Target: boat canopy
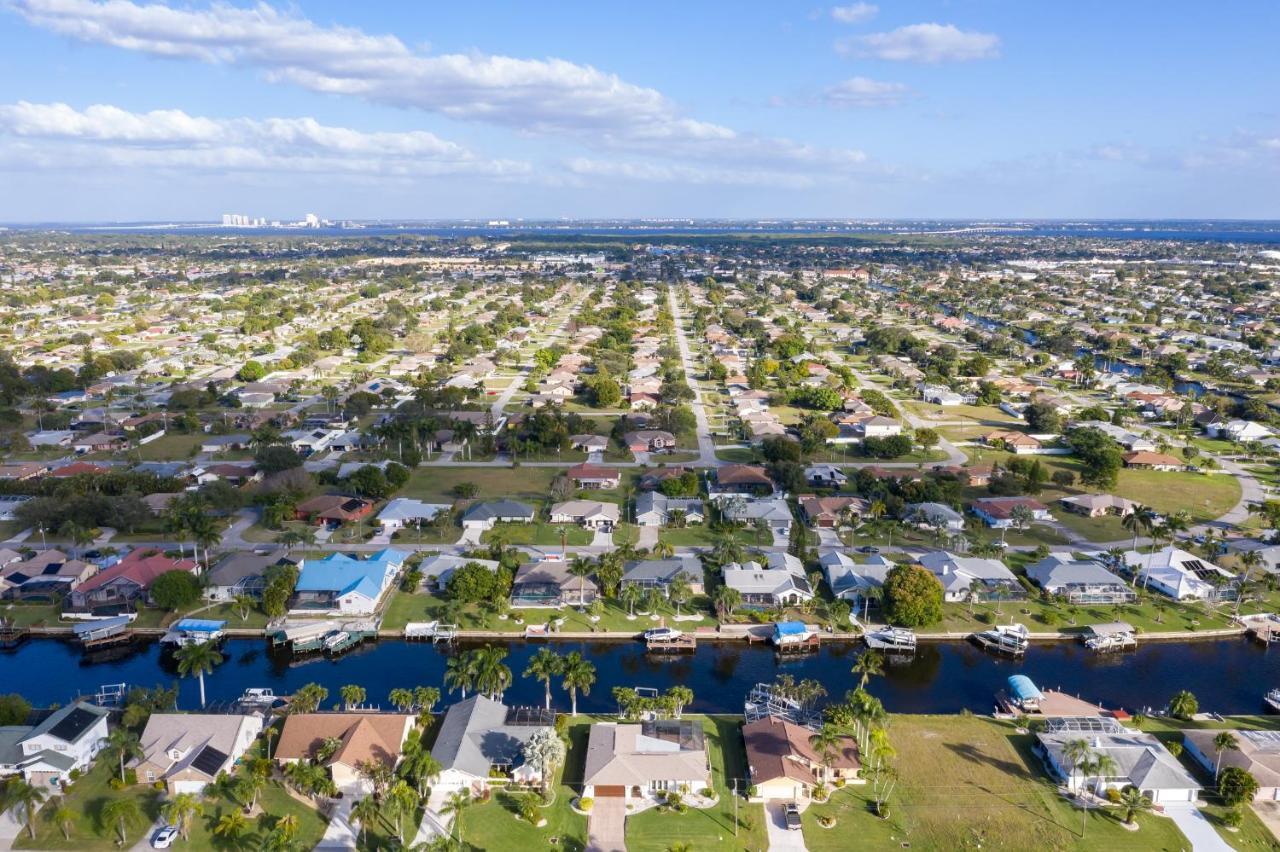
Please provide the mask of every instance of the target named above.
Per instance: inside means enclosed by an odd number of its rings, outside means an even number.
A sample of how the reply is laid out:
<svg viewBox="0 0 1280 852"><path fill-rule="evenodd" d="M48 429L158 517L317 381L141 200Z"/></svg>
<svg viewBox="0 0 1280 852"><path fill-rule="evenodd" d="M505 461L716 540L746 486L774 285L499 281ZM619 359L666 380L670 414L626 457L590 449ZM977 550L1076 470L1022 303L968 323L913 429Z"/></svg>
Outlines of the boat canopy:
<svg viewBox="0 0 1280 852"><path fill-rule="evenodd" d="M1088 627L1089 632L1093 635L1098 636L1105 636L1119 634L1131 634L1136 632L1134 627L1127 623L1118 621L1114 622L1095 624Z"/></svg>
<svg viewBox="0 0 1280 852"><path fill-rule="evenodd" d="M1032 700L1041 700L1044 696L1028 676L1016 673L1008 678L1008 687L1014 698L1021 702Z"/></svg>
<svg viewBox="0 0 1280 852"><path fill-rule="evenodd" d="M128 616L117 616L109 618L93 620L74 624L72 628L74 635L79 636L101 632L105 632L126 627L132 619Z"/></svg>
<svg viewBox="0 0 1280 852"><path fill-rule="evenodd" d="M213 620L188 618L177 621L170 630L192 633L212 633L220 631L224 628L227 622L223 620Z"/></svg>
<svg viewBox="0 0 1280 852"><path fill-rule="evenodd" d="M796 621L775 622L775 635L784 637L791 636L803 636L809 632L809 628L804 622Z"/></svg>

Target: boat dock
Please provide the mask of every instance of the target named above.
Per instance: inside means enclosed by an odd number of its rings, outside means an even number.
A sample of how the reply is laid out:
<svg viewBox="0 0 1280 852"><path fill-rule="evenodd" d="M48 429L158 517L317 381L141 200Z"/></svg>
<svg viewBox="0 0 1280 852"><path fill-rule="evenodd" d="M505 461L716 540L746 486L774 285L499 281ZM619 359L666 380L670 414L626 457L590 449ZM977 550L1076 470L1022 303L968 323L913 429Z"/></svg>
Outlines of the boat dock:
<svg viewBox="0 0 1280 852"><path fill-rule="evenodd" d="M453 624L441 624L433 620L432 622L409 622L404 629L404 638L409 641L451 642L456 638L458 626Z"/></svg>
<svg viewBox="0 0 1280 852"><path fill-rule="evenodd" d="M673 637L652 637L646 639L646 651L653 653L675 653L696 651L697 642L695 634L686 632Z"/></svg>
<svg viewBox="0 0 1280 852"><path fill-rule="evenodd" d="M172 625L160 641L162 645L171 646L175 649L195 644L202 644L210 642L220 642L225 636L224 629L226 625L226 620L215 620L191 618L186 618L180 620Z"/></svg>
<svg viewBox="0 0 1280 852"><path fill-rule="evenodd" d="M104 619L97 619L76 624L72 629L76 639L86 651L109 647L129 643L134 639L133 633L129 626L134 616L123 615Z"/></svg>
<svg viewBox="0 0 1280 852"><path fill-rule="evenodd" d="M0 623L0 650L6 650L15 648L22 644L31 635L29 629L25 627L20 627L10 622Z"/></svg>
<svg viewBox="0 0 1280 852"><path fill-rule="evenodd" d="M1265 645L1280 641L1280 616L1268 613L1244 616L1236 618L1245 628L1247 635L1256 642Z"/></svg>
<svg viewBox="0 0 1280 852"><path fill-rule="evenodd" d="M1011 625L1001 625L989 630L977 632L970 634L970 639L980 646L983 650L1002 655L1013 657L1020 657L1025 655L1029 644L1027 627L1016 623Z"/></svg>
<svg viewBox="0 0 1280 852"><path fill-rule="evenodd" d="M322 652L330 656L336 656L378 635L378 624L376 620L362 620L346 622L329 621L283 622L267 630L273 648L287 648L293 655L299 655Z"/></svg>
<svg viewBox="0 0 1280 852"><path fill-rule="evenodd" d="M1116 651L1133 650L1137 648L1136 629L1125 622L1111 622L1089 626L1081 637L1085 645L1089 650L1102 653Z"/></svg>

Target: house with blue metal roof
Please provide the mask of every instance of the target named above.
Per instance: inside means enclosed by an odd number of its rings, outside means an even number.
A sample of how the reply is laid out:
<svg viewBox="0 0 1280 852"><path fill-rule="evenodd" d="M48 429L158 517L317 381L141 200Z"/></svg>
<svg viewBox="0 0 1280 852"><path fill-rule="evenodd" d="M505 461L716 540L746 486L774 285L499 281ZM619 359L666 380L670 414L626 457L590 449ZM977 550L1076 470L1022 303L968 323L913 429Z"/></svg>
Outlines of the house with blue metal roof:
<svg viewBox="0 0 1280 852"><path fill-rule="evenodd" d="M353 615L372 615L384 593L394 585L403 567L408 553L394 549L384 549L362 559L339 552L317 560L309 559L302 561L291 610L309 613L337 613Z"/></svg>

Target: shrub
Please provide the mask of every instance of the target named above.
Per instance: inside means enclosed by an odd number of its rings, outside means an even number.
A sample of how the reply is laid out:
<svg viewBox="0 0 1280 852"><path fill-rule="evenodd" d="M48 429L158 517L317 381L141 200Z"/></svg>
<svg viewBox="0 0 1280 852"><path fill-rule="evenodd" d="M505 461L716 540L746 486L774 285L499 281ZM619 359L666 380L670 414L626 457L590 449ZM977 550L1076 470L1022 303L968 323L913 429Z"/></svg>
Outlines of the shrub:
<svg viewBox="0 0 1280 852"><path fill-rule="evenodd" d="M589 797L581 797L578 803L579 809L585 812L590 812L593 805L593 799Z"/></svg>

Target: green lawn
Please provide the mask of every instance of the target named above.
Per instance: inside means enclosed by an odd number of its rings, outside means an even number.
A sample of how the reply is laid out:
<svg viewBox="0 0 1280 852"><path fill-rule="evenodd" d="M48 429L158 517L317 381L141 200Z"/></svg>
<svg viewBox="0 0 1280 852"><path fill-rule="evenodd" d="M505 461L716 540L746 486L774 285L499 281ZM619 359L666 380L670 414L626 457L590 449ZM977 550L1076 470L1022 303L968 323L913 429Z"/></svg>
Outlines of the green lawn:
<svg viewBox="0 0 1280 852"><path fill-rule="evenodd" d="M660 540L668 543L675 547L712 547L723 533L715 531L706 525L693 525L681 528L663 528L659 534ZM738 542L746 546L769 546L772 542L772 536L767 532L761 532L753 527L736 529L732 535Z"/></svg>
<svg viewBox="0 0 1280 852"><path fill-rule="evenodd" d="M571 546L589 545L594 535L590 531L574 525L554 525L540 521L532 523L508 523L496 524L493 529L485 531L481 537L481 543L490 543L497 539L509 545L530 545L557 546L564 542Z"/></svg>
<svg viewBox="0 0 1280 852"><path fill-rule="evenodd" d="M1091 624L1122 620L1147 633L1156 632L1220 629L1232 626L1229 605L1209 612L1202 605L1187 605L1165 600L1163 610L1157 608L1154 602L1160 598L1154 595L1136 604L1121 606L1094 604L1069 607L1034 599L1023 601L1004 601L998 606L993 603L976 604L971 615L969 604L957 603L944 604L944 618L941 628L949 632L971 632L987 628L994 623L1022 622L1034 632L1076 632ZM1247 612L1257 608L1251 604L1241 610Z"/></svg>
<svg viewBox="0 0 1280 852"><path fill-rule="evenodd" d="M1232 475L1183 472L1165 472L1124 469L1120 473L1115 495L1146 503L1160 513L1188 512L1193 524L1215 519L1230 510L1240 500L1241 490L1239 481Z"/></svg>
<svg viewBox="0 0 1280 852"><path fill-rule="evenodd" d="M1087 517L1056 507L1053 512L1054 517L1065 526L1092 542L1109 542L1132 538L1132 533L1123 526L1122 520L1118 515L1108 514L1093 518Z"/></svg>
<svg viewBox="0 0 1280 852"><path fill-rule="evenodd" d="M600 631L637 633L657 624L660 620L639 612L633 620L617 600L608 600L599 621L591 621L590 616L572 607L558 609L516 609L506 621L472 604L463 607L459 628L465 630L483 630L523 634L526 624L543 624L555 618L563 618L565 622L561 630L565 632L591 632ZM383 630L401 630L408 622L444 620L447 602L444 598L420 592L412 593L396 591L392 596L385 611L382 624ZM696 596L680 610L685 615L702 614L701 620L680 622L685 629L716 625L707 597ZM655 614L666 618L669 624L676 610L665 603ZM516 617L522 618L524 623L517 622Z"/></svg>
<svg viewBox="0 0 1280 852"><path fill-rule="evenodd" d="M48 800L37 814L37 836L33 842L25 831L15 843L15 848L47 850L104 850L117 848L115 842L117 837L115 826L104 824L101 817L102 811L108 802L118 798L130 798L136 801L145 818L127 830L130 845L141 838L145 830L159 815L160 793L148 785L133 785L116 792L109 787L114 767L111 761L100 760L84 776L69 786L62 801ZM64 835L61 827L52 823L51 814L64 802L75 814L69 841Z"/></svg>
<svg viewBox="0 0 1280 852"><path fill-rule="evenodd" d="M1088 811L1085 819L1061 797L1030 750L1032 736L1017 734L1009 724L972 716L894 716L890 719L889 736L897 755L892 764L900 779L889 799L890 815L884 821L871 813L871 785L851 785L836 792L828 803L810 806L803 818L806 844L812 852L834 852L851 848L935 850L976 849L1005 850L1182 850L1186 842L1172 821L1152 815L1139 816L1140 831L1131 833L1122 827L1118 818L1109 811ZM818 815L833 816L838 823L828 830L817 824Z"/></svg>
<svg viewBox="0 0 1280 852"><path fill-rule="evenodd" d="M720 850L765 849L767 844L763 807L733 796L735 781L739 791L746 789L748 772L741 732L742 721L739 717L719 716L692 717L702 720L714 786L720 799L712 808L704 810L690 808L685 814L648 810L628 817L626 827L627 849L631 852L663 852L676 842L687 842L695 850ZM735 827L735 805L738 819Z"/></svg>
<svg viewBox="0 0 1280 852"><path fill-rule="evenodd" d="M434 467L427 465L413 471L410 481L395 495L419 499L429 502L450 503L457 498L452 489L456 484L467 482L475 484L478 489L477 499L507 498L526 501L544 500L548 497L552 480L563 471L557 468L535 467Z"/></svg>
<svg viewBox="0 0 1280 852"><path fill-rule="evenodd" d="M202 434L185 434L172 432L128 451L128 455L137 457L144 461L183 461L188 459L196 452L206 436Z"/></svg>
<svg viewBox="0 0 1280 852"><path fill-rule="evenodd" d="M295 840L296 849L309 849L315 846L325 833L326 821L316 810L293 798L279 783L271 782L264 787L259 797L260 814L250 820L250 833L245 839L248 848L265 848L264 841L279 818L287 814L298 816L299 830ZM213 829L223 814L240 807L239 803L226 798L205 799L203 804L204 812L194 823L188 841L178 841L173 848L179 850L196 850L200 852L224 852L230 848L227 843L214 835Z"/></svg>

